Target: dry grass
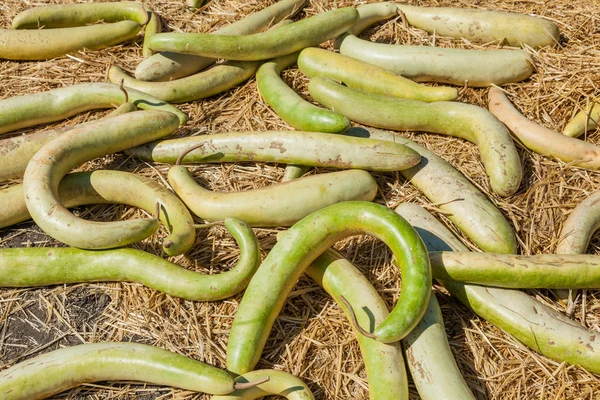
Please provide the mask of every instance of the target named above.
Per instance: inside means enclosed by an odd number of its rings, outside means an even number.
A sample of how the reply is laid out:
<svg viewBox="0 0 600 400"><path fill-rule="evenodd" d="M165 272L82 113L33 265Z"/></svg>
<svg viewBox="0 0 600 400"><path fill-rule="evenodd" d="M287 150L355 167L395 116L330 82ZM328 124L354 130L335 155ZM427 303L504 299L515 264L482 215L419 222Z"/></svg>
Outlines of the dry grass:
<svg viewBox="0 0 600 400"><path fill-rule="evenodd" d="M217 303L196 303L173 298L135 284L68 285L41 289L0 290L0 369L39 353L63 346L102 341L133 341L151 344L223 367L229 330L241 296ZM600 95L600 5L597 0L503 1L484 0L466 1L433 0L409 3L424 5L447 5L515 11L543 16L557 22L565 39L558 47L534 52L537 71L528 81L506 87L518 109L534 121L559 131L590 97ZM503 332L474 315L440 288L435 288L444 314L449 340L462 373L478 399L593 399L600 390L600 378L578 367L563 365L534 353ZM335 303L308 278L301 278L274 327L259 367L284 369L301 377L313 390L317 399L368 399L367 383L358 347L347 321ZM600 188L600 176L520 149L525 171L524 183L518 193L505 200L492 193L475 146L458 139L420 133L405 134L448 160L486 193L511 221L518 236L521 254L551 253L555 249L562 224L572 210L583 198ZM79 52L72 57L42 62L0 62L0 99L84 82L102 82L108 65L115 63L132 72L141 58L141 36L135 41L100 52ZM190 124L179 134L194 135L239 130L289 129L260 99L254 79L220 96L179 107L190 115ZM194 12L183 7L183 0L145 0L162 17L168 30L208 32L270 4L272 0L238 2L231 0L212 0L204 9ZM391 306L399 291L399 275L390 264L390 254L380 242L364 237L347 240L338 247L371 279ZM211 190L234 191L269 185L281 179L282 166L257 164L199 165L194 171ZM223 228L218 226L199 231L194 252L171 260L202 272L219 272L234 264L239 250ZM205 399L203 395L172 389L123 383L113 384L102 383L83 386L53 397L59 399ZM365 32L364 37L383 42L470 48L492 47L429 35L396 19ZM431 203L396 174L375 174L381 190L376 201L391 207L405 201L426 205ZM0 231L0 247L59 246L29 222ZM117 168L142 174L165 182L167 168L115 155L86 164L82 169ZM571 317L591 329L600 330L598 290L577 295ZM110 220L135 217L141 212L122 206L95 206L77 210L83 217ZM6 0L0 3L0 28L8 28L13 17L31 3L20 0ZM360 4L355 1L310 0L301 17L338 6ZM548 291L529 291L532 296L563 313L567 306ZM485 107L486 89L468 89L460 100ZM305 95L306 79L294 69L285 73L286 80ZM49 127L71 125L102 116L106 112L88 112ZM275 243L273 230L257 230L264 253ZM161 254L157 236L132 247ZM591 253L600 253L600 241L597 236L588 247ZM31 5L76 2L67 0L39 0ZM597 133L590 134L589 141L600 143ZM411 398L419 398L411 386Z"/></svg>

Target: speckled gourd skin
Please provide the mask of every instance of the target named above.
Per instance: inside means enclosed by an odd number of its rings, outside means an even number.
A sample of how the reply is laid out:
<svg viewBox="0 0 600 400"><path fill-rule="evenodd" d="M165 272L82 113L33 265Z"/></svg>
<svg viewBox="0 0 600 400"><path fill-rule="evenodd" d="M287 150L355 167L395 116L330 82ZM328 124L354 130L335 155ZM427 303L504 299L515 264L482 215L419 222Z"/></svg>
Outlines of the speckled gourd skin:
<svg viewBox="0 0 600 400"><path fill-rule="evenodd" d="M526 45L535 49L556 44L560 42L560 34L557 25L550 21L543 18L517 13L476 9L443 7L422 7L398 3L397 7L404 15L409 24L431 33L435 32L436 36L444 36L456 38L464 38L472 42L481 43L498 42L517 47Z"/></svg>
<svg viewBox="0 0 600 400"><path fill-rule="evenodd" d="M188 153L183 159L181 163L215 163L249 161L286 163L346 169L361 169L373 171L395 171L409 168L419 163L420 157L417 152L399 144L361 138L354 138L315 132L287 131L265 131L251 132L232 132L151 142L128 150L127 153L143 160L174 164L182 153L194 146L202 146Z"/></svg>
<svg viewBox="0 0 600 400"><path fill-rule="evenodd" d="M27 287L86 282L136 282L158 291L172 296L194 301L214 301L228 298L242 291L260 264L260 249L255 235L250 227L242 221L234 218L228 218L223 222L240 247L240 258L236 265L228 271L213 275L208 275L191 271L169 262L155 255L135 249L122 249L94 251L71 248L14 248L0 249L0 287Z"/></svg>
<svg viewBox="0 0 600 400"><path fill-rule="evenodd" d="M439 400L474 399L473 394L465 382L456 362L449 345L440 308L436 298L432 293L426 313L418 324L402 341L409 369L420 396L424 400ZM421 213L425 213L427 217L434 218L418 205L409 203L402 203L394 210L401 215L405 215L421 234L420 223L415 223L414 219L422 217Z"/></svg>
<svg viewBox="0 0 600 400"><path fill-rule="evenodd" d="M186 167L176 166L169 170L168 179L171 186L182 200L195 215L207 221L217 221L229 217L236 217L255 227L291 226L309 214L327 206L341 202L354 200L372 201L377 193L377 182L368 172L361 170L340 171L310 176L257 189L239 192L215 192L202 188L195 180Z"/></svg>
<svg viewBox="0 0 600 400"><path fill-rule="evenodd" d="M470 104L455 102L440 102L428 103L366 93L340 85L326 78L317 76L310 81L308 88L312 97L319 102L359 123L385 129L419 131L444 134L461 138L472 142L478 146L481 158L489 177L492 189L501 196L510 196L518 190L523 175L521 162L514 143L506 127L487 110Z"/></svg>
<svg viewBox="0 0 600 400"><path fill-rule="evenodd" d="M497 327L514 336L530 348L553 360L578 365L593 373L600 373L600 345L597 332L586 329L579 324L522 292L517 290L487 287L447 280L443 282L444 286L456 297L480 316ZM421 208L418 218L414 217L415 213L402 212L403 216L409 220L415 227L430 251L469 251L466 247L446 228L425 210Z"/></svg>
<svg viewBox="0 0 600 400"><path fill-rule="evenodd" d="M314 260L306 269L306 273L331 295L349 318L349 311L341 300L342 295L355 311L358 323L367 331L371 331L388 316L389 312L384 302L376 290L366 277L349 261L330 248ZM398 343L385 344L362 335L354 329L361 351L362 357L367 374L369 389L369 399L374 400L399 400L408 399L408 381L401 349Z"/></svg>
<svg viewBox="0 0 600 400"><path fill-rule="evenodd" d="M307 47L316 45L336 37L351 28L357 21L359 17L355 7L346 7L332 10L301 20L287 26L256 34L243 36L203 34L195 33L165 33L154 35L149 42L149 47L156 51L170 51L178 53L200 55L205 57L222 58L232 60L252 61L269 59L295 52Z"/></svg>
<svg viewBox="0 0 600 400"><path fill-rule="evenodd" d="M113 380L137 381L160 385L166 385L188 390L218 394L232 393L235 381L232 376L225 371L185 356L155 347L136 343L91 343L56 350L22 362L0 373L0 397L4 400L33 400L42 399L84 383Z"/></svg>
<svg viewBox="0 0 600 400"><path fill-rule="evenodd" d="M518 291L508 291L504 289L445 282L452 294L493 325L514 336L530 348L551 359L573 365L578 365L593 373L600 373L600 347L598 343L598 332L586 329L575 321L533 299L525 293Z"/></svg>
<svg viewBox="0 0 600 400"><path fill-rule="evenodd" d="M422 400L435 400L476 399L466 383L457 365L449 345L439 304L434 294L431 295L427 310L419 323L402 341L408 366L411 373L412 379Z"/></svg>
<svg viewBox="0 0 600 400"><path fill-rule="evenodd" d="M227 369L235 373L244 373L252 370L259 360L263 349L275 320L297 280L310 263L338 240L356 234L369 234L382 240L389 246L402 273L402 286L397 304L389 315L372 333L376 340L386 343L400 340L417 324L425 311L431 292L431 280L427 253L419 237L409 224L390 209L374 203L354 201L335 204L313 213L298 222L284 234L263 262L249 284L236 314L229 338L227 352Z"/></svg>

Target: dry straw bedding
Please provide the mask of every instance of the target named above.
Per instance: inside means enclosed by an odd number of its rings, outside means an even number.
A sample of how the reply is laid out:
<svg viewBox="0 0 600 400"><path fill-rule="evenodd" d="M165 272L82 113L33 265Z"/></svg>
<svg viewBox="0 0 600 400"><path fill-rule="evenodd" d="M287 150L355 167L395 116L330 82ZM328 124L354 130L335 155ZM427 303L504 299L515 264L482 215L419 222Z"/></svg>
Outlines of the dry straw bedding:
<svg viewBox="0 0 600 400"><path fill-rule="evenodd" d="M228 332L242 295L217 303L195 303L163 295L136 284L109 283L62 286L39 289L0 290L0 370L37 354L65 346L102 341L131 341L156 345L224 368ZM537 72L526 81L506 87L514 104L530 119L559 131L590 97L600 95L600 3L596 0L552 0L462 1L408 1L416 5L471 7L512 11L543 16L557 23L565 40L557 47L533 52ZM440 301L450 344L465 379L478 399L594 399L600 391L600 378L578 367L558 363L542 357L475 315L439 287L434 291ZM347 320L334 301L308 278L302 278L292 293L273 330L258 367L284 369L306 381L319 399L368 399L367 381L359 350ZM519 147L526 178L517 194L504 199L492 194L475 146L462 140L424 133L401 133L432 149L459 169L491 199L514 225L522 255L554 252L561 226L574 207L589 194L600 189L600 175L540 156ZM132 72L142 58L141 35L137 40L99 52L79 52L63 58L42 62L0 62L0 99L85 82L102 82L108 65L117 64ZM180 106L190 117L190 122L179 135L199 135L238 130L289 129L261 99L254 80L219 96ZM208 32L275 2L271 0L234 1L214 0L200 10L185 9L184 0L145 0L146 4L159 13L169 31ZM367 275L391 307L394 303L401 285L389 251L380 242L366 237L353 237L336 246ZM221 191L238 191L275 184L282 176L283 166L260 164L226 164L194 167L194 174L204 186ZM193 252L170 260L198 271L216 273L236 263L238 248L222 226L200 230ZM57 399L204 399L208 396L166 388L129 384L89 384L53 397ZM493 46L437 37L407 26L399 18L366 31L362 37L381 42L468 48L489 48ZM600 331L599 291L579 292L571 309L550 291L529 291L530 295L588 327ZM380 189L376 202L392 207L406 201L424 205L458 233L428 200L396 173L375 173ZM118 154L84 164L82 171L102 168L132 171L166 183L167 166L144 163ZM30 223L0 230L0 247L61 246ZM139 216L141 211L121 206L94 206L77 209L79 216L101 220L115 220ZM6 0L0 3L0 28L8 28L13 17L31 5L74 3L68 0ZM363 4L356 1L310 0L298 19L336 7ZM287 82L305 96L307 79L294 68L283 73ZM459 100L485 107L486 89L467 89ZM89 112L40 129L76 124L99 117L106 112ZM132 247L159 254L162 232ZM274 243L275 230L255 230L265 254ZM591 242L588 253L600 253L598 236ZM589 134L588 141L600 143L597 132ZM419 396L411 386L411 399Z"/></svg>

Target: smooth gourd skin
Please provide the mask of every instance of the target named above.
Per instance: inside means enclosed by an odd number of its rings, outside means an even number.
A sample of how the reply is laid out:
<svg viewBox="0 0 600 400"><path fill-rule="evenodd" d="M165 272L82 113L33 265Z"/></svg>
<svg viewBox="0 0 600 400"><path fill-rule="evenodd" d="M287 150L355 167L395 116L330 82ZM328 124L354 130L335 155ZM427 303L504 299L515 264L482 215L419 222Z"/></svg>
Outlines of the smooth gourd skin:
<svg viewBox="0 0 600 400"><path fill-rule="evenodd" d="M594 170L600 170L600 147L595 145L560 133L540 125L523 116L514 106L500 88L490 88L488 95L488 107L491 112L510 129L523 145L534 152L547 156L552 156L578 167Z"/></svg>
<svg viewBox="0 0 600 400"><path fill-rule="evenodd" d="M518 290L487 287L448 280L441 283L464 304L470 308L477 314L500 329L514 336L530 348L553 360L580 366L593 373L600 373L600 346L597 332L586 329L578 323ZM469 251L447 228L421 207L417 212L402 212L403 216L413 224L426 245L429 251Z"/></svg>
<svg viewBox="0 0 600 400"><path fill-rule="evenodd" d="M81 172L68 174L61 181L58 188L58 196L62 204L67 208L90 204L125 204L141 208L152 214L156 212L157 203L160 207L159 218L170 234L163 240L163 249L167 255L172 256L183 254L190 250L195 240L195 231L193 219L185 205L171 192L154 180L128 172L109 170L97 170L90 172ZM0 202L3 206L0 210L0 228L8 226L30 219L30 215L25 204L22 183L0 191Z"/></svg>
<svg viewBox="0 0 600 400"><path fill-rule="evenodd" d="M421 7L398 3L397 7L404 15L409 24L440 36L446 36L456 38L464 38L472 42L483 43L495 42L505 43L511 46L529 46L535 49L556 44L560 42L560 35L558 27L552 21L519 13L461 8L439 7Z"/></svg>
<svg viewBox="0 0 600 400"><path fill-rule="evenodd" d="M348 87L370 93L429 102L457 100L458 94L456 88L444 87L431 87L420 84L376 66L353 58L319 48L307 48L302 51L298 58L298 66L301 72L310 78L321 76L342 82Z"/></svg>
<svg viewBox="0 0 600 400"><path fill-rule="evenodd" d="M474 399L473 394L464 380L449 345L441 311L435 295L432 294L426 312L417 326L401 341L411 375L420 397L424 400L437 400ZM419 205L408 203L402 203L394 210L399 214L407 218L421 236L423 233L422 227L423 221L433 217Z"/></svg>
<svg viewBox="0 0 600 400"><path fill-rule="evenodd" d="M590 104L583 110L576 114L576 115L565 127L563 134L572 137L578 137L584 134L585 132L596 129L599 125L600 119L600 98L596 98L591 100Z"/></svg>
<svg viewBox="0 0 600 400"><path fill-rule="evenodd" d="M338 40L341 54L361 60L380 67L418 82L434 82L473 87L487 87L491 85L503 85L509 83L519 82L529 77L534 71L533 59L526 51L505 49L483 50L478 50L421 46L396 45L372 42L358 38L352 35L347 35Z"/></svg>
<svg viewBox="0 0 600 400"><path fill-rule="evenodd" d="M359 123L386 129L419 131L445 134L465 139L474 143L478 146L483 164L490 179L490 185L495 192L504 197L514 194L519 188L523 175L521 162L514 143L506 127L487 110L470 104L455 102L440 102L428 103L371 94L348 88L322 77L317 76L310 81L308 89L311 96L319 102Z"/></svg>
<svg viewBox="0 0 600 400"><path fill-rule="evenodd" d="M421 157L421 162L414 167L400 171L403 177L418 189L433 203L468 237L479 247L485 251L496 253L516 253L518 248L515 234L511 225L494 204L461 173L439 156L409 139L393 133L376 129L352 128L343 134L345 135L390 141L402 144L418 152Z"/></svg>
<svg viewBox="0 0 600 400"><path fill-rule="evenodd" d="M420 157L417 152L399 144L360 138L355 138L316 132L286 131L270 131L252 132L232 132L151 142L128 150L127 153L143 160L175 164L182 153L194 146L201 146L186 154L181 163L211 163L251 161L286 163L346 169L361 169L373 171L395 171L411 167L419 163Z"/></svg>
<svg viewBox="0 0 600 400"><path fill-rule="evenodd" d="M139 63L134 74L137 79L145 81L167 81L182 78L196 73L216 62L217 59L170 52L160 52L149 57ZM258 12L245 17L241 20L234 22L219 29L211 34L243 35L254 34L286 18L290 18L304 6L306 0L281 0Z"/></svg>
<svg viewBox="0 0 600 400"><path fill-rule="evenodd" d="M244 373L252 370L259 360L263 349L276 318L299 277L312 261L337 241L345 237L363 233L372 235L384 241L391 249L402 272L402 285L398 302L388 317L373 330L372 334L376 340L386 343L400 340L417 324L425 311L431 291L430 270L427 253L420 239L412 227L394 212L381 205L365 202L354 201L335 204L313 213L298 222L283 235L264 261L246 289L232 326L227 349L227 369L235 373Z"/></svg>
<svg viewBox="0 0 600 400"><path fill-rule="evenodd" d="M133 112L89 124L82 128L73 129L43 146L30 161L24 175L23 184L25 201L32 218L43 231L57 240L75 247L93 249L114 248L136 242L149 236L158 228L159 221L154 218L126 221L116 221L107 223L87 221L75 216L62 205L58 197L58 186L61 179L72 169L91 159L116 152L169 135L175 131L179 125L179 120L175 114L165 111L150 110Z"/></svg>
<svg viewBox="0 0 600 400"><path fill-rule="evenodd" d="M259 69L256 75L256 81L259 92L263 98L276 113L281 118L289 125L298 130L305 131L336 133L346 130L350 125L349 119L333 111L315 106L302 98L281 79L280 75L282 70L295 63L299 53L294 53L289 55L278 57L263 64Z"/></svg>
<svg viewBox="0 0 600 400"><path fill-rule="evenodd" d="M127 20L110 24L93 25L70 28L20 30L0 29L0 59L29 61L50 59L63 56L68 53L84 49L99 50L134 38L142 27L136 21Z"/></svg>
<svg viewBox="0 0 600 400"><path fill-rule="evenodd" d="M598 191L590 195L575 207L563 225L559 237L559 241L555 253L558 254L585 254L589 243L593 235L600 227L600 192Z"/></svg>
<svg viewBox="0 0 600 400"><path fill-rule="evenodd" d="M202 274L188 270L150 253L133 249L122 249L94 251L71 248L14 248L0 249L0 287L26 287L87 282L136 282L158 291L172 296L194 301L215 301L231 297L245 289L260 263L260 247L251 227L239 219L229 218L224 221L227 229L232 235L240 247L240 257L236 265L228 271L213 275Z"/></svg>
<svg viewBox="0 0 600 400"><path fill-rule="evenodd" d="M29 161L41 147L55 138L79 125L75 125L51 130L44 130L26 135L14 136L10 138L0 140L0 182L10 179L22 177ZM137 107L132 103L127 102L119 106L103 119L109 118L129 112L136 111Z"/></svg>
<svg viewBox="0 0 600 400"><path fill-rule="evenodd" d="M47 398L52 395L85 383L114 380L137 381L153 384L171 386L183 389L214 394L225 394L233 392L235 382L232 376L225 371L185 356L155 347L136 343L91 343L64 348L40 355L0 372L0 397L4 400L34 400Z"/></svg>
<svg viewBox="0 0 600 400"><path fill-rule="evenodd" d="M113 23L128 20L134 21L143 26L147 24L149 17L146 9L141 3L135 2L113 2L107 3L63 4L47 5L39 7L34 7L17 14L12 21L12 28L15 29L47 29L77 27L102 21L105 23Z"/></svg>
<svg viewBox="0 0 600 400"><path fill-rule="evenodd" d="M186 103L209 97L223 92L251 78L260 66L260 61L226 61L206 70L187 77L166 82L148 82L136 79L130 76L117 66L111 66L108 71L108 79L114 83L122 83L128 87L138 90L169 103ZM275 26L283 26L291 24L291 20L283 20ZM145 47L150 38L146 37L144 43Z"/></svg>
<svg viewBox="0 0 600 400"><path fill-rule="evenodd" d="M123 81L125 86L139 91L166 102L171 103L186 103L209 97L223 92L247 80L253 76L259 66L259 62L228 61L188 77L166 82L148 82L139 80L130 76L118 66L110 66L108 73L108 77L111 82L116 83Z"/></svg>
<svg viewBox="0 0 600 400"><path fill-rule="evenodd" d="M449 345L439 304L434 294L432 294L426 313L418 324L402 341L407 363L413 381L422 400L442 400L467 399L475 400L475 397L464 380Z"/></svg>
<svg viewBox="0 0 600 400"><path fill-rule="evenodd" d="M107 108L113 108L115 104L122 105L125 101L125 95L115 83L84 83L71 86L55 89L40 93L29 94L7 98L0 101L0 107L3 111L0 115L0 134L45 123L61 120L88 110ZM176 114L182 126L187 122L188 116L172 105L141 92L133 89L126 89L130 101L138 108L164 110Z"/></svg>
<svg viewBox="0 0 600 400"><path fill-rule="evenodd" d="M146 42L150 36L161 31L161 21L157 14L145 8L143 4L136 2L112 2L110 3L94 3L49 5L31 8L16 15L12 22L12 29L49 29L78 27L93 24L99 21L106 23L113 23L128 20L135 21L141 26L145 26L144 35L143 55L146 57L153 54Z"/></svg>
<svg viewBox="0 0 600 400"><path fill-rule="evenodd" d="M391 2L376 2L378 3L365 4L358 6L357 10L359 14L359 21L347 32L353 35L359 35L363 30L380 21L389 19L398 15L398 10L397 5ZM338 49L337 42L334 46Z"/></svg>
<svg viewBox="0 0 600 400"><path fill-rule="evenodd" d="M315 400L314 396L306 384L298 378L290 374L283 371L266 369L252 371L237 377L235 382L242 383L259 381L269 376L269 381L260 384L251 388L245 389L239 389L227 395L216 395L211 397L211 400L253 400L266 397L271 395L284 397L289 400Z"/></svg>
<svg viewBox="0 0 600 400"><path fill-rule="evenodd" d="M349 318L349 311L341 300L342 295L357 313L357 322L367 331L371 330L389 315L386 305L376 290L366 277L349 261L330 248L314 260L306 270L306 274L314 280L331 295ZM386 344L367 337L361 334L354 329L361 351L363 361L366 369L369 388L369 398L373 400L397 400L408 399L408 385L407 376L401 349L397 343ZM368 314L361 310L369 310Z"/></svg>
<svg viewBox="0 0 600 400"><path fill-rule="evenodd" d="M152 56L155 52L149 48L148 43L150 37L162 31L162 23L160 17L155 12L151 11L147 11L149 17L148 22L144 30L144 39L142 53L143 57L148 57Z"/></svg>
<svg viewBox="0 0 600 400"><path fill-rule="evenodd" d="M339 202L355 200L372 201L377 193L377 182L368 172L361 170L351 170L315 175L248 191L223 193L210 191L199 186L185 166L176 166L169 170L168 179L171 186L182 200L194 214L207 221L221 220L227 217L236 217L255 227L267 227L290 226L311 213L325 207Z"/></svg>
<svg viewBox="0 0 600 400"><path fill-rule="evenodd" d="M268 59L292 53L307 47L316 45L336 37L351 28L358 21L358 12L352 6L336 9L301 20L287 26L273 29L264 33L242 36L201 34L193 33L165 33L154 35L149 42L150 48L157 51L169 51L187 54L192 54L215 58L223 58L231 60L253 61Z"/></svg>

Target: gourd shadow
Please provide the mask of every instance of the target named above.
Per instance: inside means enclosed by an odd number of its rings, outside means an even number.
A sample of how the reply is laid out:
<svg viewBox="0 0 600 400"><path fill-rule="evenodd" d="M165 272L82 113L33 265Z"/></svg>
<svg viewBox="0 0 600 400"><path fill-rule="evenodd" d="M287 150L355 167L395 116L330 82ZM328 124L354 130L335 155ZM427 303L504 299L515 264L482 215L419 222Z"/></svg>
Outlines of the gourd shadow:
<svg viewBox="0 0 600 400"><path fill-rule="evenodd" d="M475 358L472 353L462 352L462 357L454 357L461 371L468 370L462 376L470 378L465 380L472 391L474 395L478 395L482 399L487 399L487 393L485 389L485 380L478 377ZM435 234L426 229L419 227L414 228L423 240L430 251L454 251L451 245ZM459 308L461 312L473 314L474 313L461 303L456 300L456 296L466 298L463 286L459 286L454 296L446 296L442 291L437 291L442 304L452 304L453 308ZM461 324L453 324L454 321L446 316L443 318L446 332L454 332L456 333L448 336L452 337L461 336L464 328ZM471 357L464 357L467 353Z"/></svg>
<svg viewBox="0 0 600 400"><path fill-rule="evenodd" d="M344 135L353 137L370 139L381 140L385 140L383 139L374 138L373 135L369 129L361 127L353 127L344 132ZM408 169L407 171L411 171L411 175L415 174L429 164L429 159L425 156L421 155L421 161L415 166ZM405 143L407 139L395 132L391 137L395 138L392 142L401 144ZM396 136L401 140L395 140ZM376 131L379 129L370 128Z"/></svg>
<svg viewBox="0 0 600 400"><path fill-rule="evenodd" d="M448 295L437 289L431 294L438 299L439 303L445 306L442 310L444 326L447 337L450 344L450 349L458 368L465 382L471 391L474 397L479 400L485 400L489 398L489 394L486 387L486 382L485 375L479 372L484 366L477 367L477 363L472 351L460 351L461 347L471 350L467 339L464 334L464 330L468 329L467 322L460 317L456 318L456 314L472 314L477 317L470 309L462 304L453 296ZM459 342L459 347L453 344ZM456 291L454 295L459 295Z"/></svg>
<svg viewBox="0 0 600 400"><path fill-rule="evenodd" d="M363 312L364 312L369 320L369 332L373 332L375 330L376 320L375 322L375 317L373 313L369 308L365 306L366 307L362 307Z"/></svg>
<svg viewBox="0 0 600 400"><path fill-rule="evenodd" d="M149 107L147 108L154 108L164 106L169 104L163 101L154 102L144 99L139 99L132 102L138 109L142 108L139 106L142 105Z"/></svg>
<svg viewBox="0 0 600 400"><path fill-rule="evenodd" d="M296 386L291 386L288 388L278 393L277 396L280 396L288 398L288 396L294 393L295 392L299 392L304 390L303 386L298 385ZM251 383L251 381L245 377L240 375L239 374L236 378L236 382L239 383Z"/></svg>

